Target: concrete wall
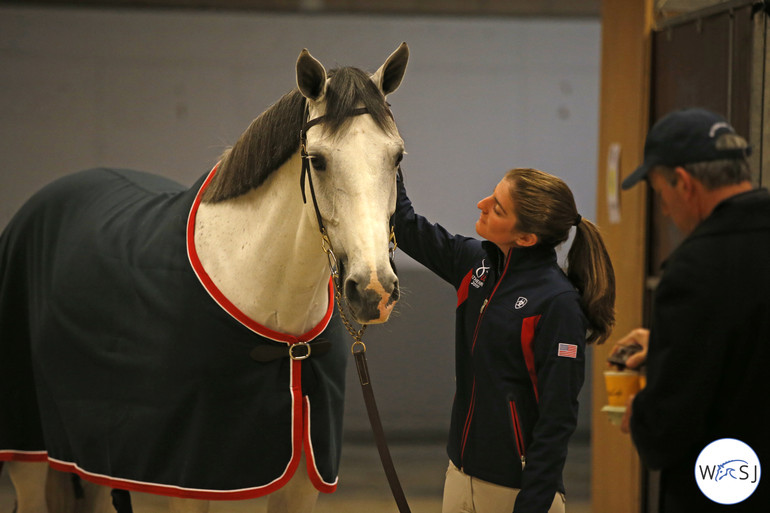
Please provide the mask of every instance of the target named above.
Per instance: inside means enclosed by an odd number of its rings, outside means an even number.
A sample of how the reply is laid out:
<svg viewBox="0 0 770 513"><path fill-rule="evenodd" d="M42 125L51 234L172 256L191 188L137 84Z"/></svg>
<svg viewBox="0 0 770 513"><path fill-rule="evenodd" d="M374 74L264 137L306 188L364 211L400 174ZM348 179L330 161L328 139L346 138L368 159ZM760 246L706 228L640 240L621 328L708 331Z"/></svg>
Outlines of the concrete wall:
<svg viewBox="0 0 770 513"><path fill-rule="evenodd" d="M595 214L595 199L600 20L446 18L434 17L338 16L246 13L62 9L0 7L0 199L0 228L31 193L54 178L76 170L99 165L135 168L160 173L189 185L213 165L224 148L233 143L254 117L295 85L294 64L304 46L328 68L351 64L373 72L402 41L408 41L412 55L404 83L389 99L409 153L403 164L410 194L420 212L454 231L473 235L477 200L488 195L506 170L515 166L536 167L562 176L574 191L581 214L592 219ZM387 430L401 437L445 433L453 391L453 290L400 254L399 261L405 293L396 318L385 326L371 328L366 337L374 382ZM347 422L349 433L361 433L369 429L351 368ZM587 411L584 407L580 429L587 429Z"/></svg>

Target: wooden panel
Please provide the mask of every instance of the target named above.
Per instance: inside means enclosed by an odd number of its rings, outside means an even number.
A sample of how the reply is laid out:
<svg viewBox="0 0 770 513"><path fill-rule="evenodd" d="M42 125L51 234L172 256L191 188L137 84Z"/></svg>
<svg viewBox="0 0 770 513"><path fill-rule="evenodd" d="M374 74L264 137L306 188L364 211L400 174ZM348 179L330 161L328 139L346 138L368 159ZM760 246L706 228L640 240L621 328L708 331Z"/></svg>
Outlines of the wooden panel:
<svg viewBox="0 0 770 513"><path fill-rule="evenodd" d="M600 0L15 0L5 0L5 3L21 3L26 4L114 7L151 8L224 9L260 11L376 13L383 14L417 14L483 16L513 16L596 17L599 13Z"/></svg>
<svg viewBox="0 0 770 513"><path fill-rule="evenodd" d="M479 15L483 16L494 15L527 16L597 16L599 11L599 0L593 0L364 0L323 0L327 9L335 10L381 12L397 12L406 13Z"/></svg>
<svg viewBox="0 0 770 513"><path fill-rule="evenodd" d="M749 140L754 148L749 160L755 179L755 185L767 187L770 180L770 166L767 161L770 156L770 130L765 129L764 120L770 120L769 100L770 88L765 86L770 83L767 76L770 72L770 53L766 49L766 44L768 28L768 16L756 15L752 21L752 59L749 65L751 70L750 84L751 96L749 106Z"/></svg>
<svg viewBox="0 0 770 513"><path fill-rule="evenodd" d="M732 18L733 23L732 38L730 105L730 121L738 133L748 138L750 143L757 143L750 139L750 114L752 78L754 72L752 68L754 59L754 22L751 17L751 6L748 6L723 15Z"/></svg>
<svg viewBox="0 0 770 513"><path fill-rule="evenodd" d="M755 107L751 112L760 112L755 117L752 124L758 143L753 156L754 162L759 162L760 176L760 184L765 187L770 186L770 128L765 126L765 120L770 120L770 52L765 48L770 35L770 24L764 16L757 17L755 41L759 47L763 48L764 52L762 56L757 55L755 59L755 69L764 71L763 76L756 79L752 87L755 92L755 98L761 99L756 103L762 107Z"/></svg>
<svg viewBox="0 0 770 513"><path fill-rule="evenodd" d="M593 379L592 454L592 511L633 513L641 511L642 496L640 463L630 437L621 433L618 427L611 425L599 408L607 402L602 371L606 369L605 361L614 341L642 324L644 288L646 216L646 188L639 186L621 194L620 201L620 223L610 224L607 197L607 157L609 146L614 143L621 144L620 179L631 173L642 160L644 139L648 128L650 36L654 0L604 0L602 4L602 26L599 152L598 165L597 217L615 268L617 291L615 332L607 344L595 348L592 372Z"/></svg>
<svg viewBox="0 0 770 513"><path fill-rule="evenodd" d="M653 121L675 108L698 106L704 107L726 115L728 110L729 26L729 21L723 16L714 16L701 21L694 21L656 33L653 37L653 75L652 108Z"/></svg>
<svg viewBox="0 0 770 513"><path fill-rule="evenodd" d="M653 122L672 110L696 106L704 107L724 115L733 125L739 134L750 137L750 110L753 52L753 22L751 18L751 5L746 5L739 8L689 20L685 23L673 25L653 33L653 53L652 118ZM656 203L651 206L650 242L651 252L648 272L651 276L659 274L661 264L681 241L683 237L668 218L663 217Z"/></svg>

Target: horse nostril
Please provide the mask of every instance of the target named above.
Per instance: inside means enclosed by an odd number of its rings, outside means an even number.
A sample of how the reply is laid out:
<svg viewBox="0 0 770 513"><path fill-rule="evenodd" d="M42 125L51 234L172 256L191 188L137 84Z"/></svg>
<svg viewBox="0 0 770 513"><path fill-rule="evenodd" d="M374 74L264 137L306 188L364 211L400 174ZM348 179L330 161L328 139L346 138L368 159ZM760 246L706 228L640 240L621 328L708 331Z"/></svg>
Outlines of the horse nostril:
<svg viewBox="0 0 770 513"><path fill-rule="evenodd" d="M400 297L400 289L399 285L398 280L395 280L393 285L393 289L390 295L389 301L389 305L390 303L394 303L398 301Z"/></svg>
<svg viewBox="0 0 770 513"><path fill-rule="evenodd" d="M344 290L344 294L349 302L356 302L360 300L360 295L357 280L349 278L345 281Z"/></svg>

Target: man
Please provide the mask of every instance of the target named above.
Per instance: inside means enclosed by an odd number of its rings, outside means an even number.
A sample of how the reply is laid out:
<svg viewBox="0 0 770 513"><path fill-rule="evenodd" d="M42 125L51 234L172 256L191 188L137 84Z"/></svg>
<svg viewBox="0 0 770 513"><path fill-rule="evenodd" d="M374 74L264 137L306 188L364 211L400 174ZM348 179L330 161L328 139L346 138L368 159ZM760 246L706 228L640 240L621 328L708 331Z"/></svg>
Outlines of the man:
<svg viewBox="0 0 770 513"><path fill-rule="evenodd" d="M768 398L770 394L770 195L766 189L753 189L747 157L751 148L722 117L704 109L688 109L670 113L653 126L645 142L644 163L622 182L625 190L645 179L658 197L664 215L668 215L686 237L665 263L663 275L655 294L650 331L637 328L617 343L615 349L634 343L642 345L643 351L626 362L629 367L636 368L647 358L647 386L629 402L623 428L630 433L643 462L651 469L661 469L660 512L724 511L770 511L769 478L759 479L761 465L770 470ZM713 456L704 450L710 443L724 438L740 440L754 450L760 465L744 455ZM705 485L725 491L728 486L756 487L748 498L729 507L714 501L703 492Z"/></svg>

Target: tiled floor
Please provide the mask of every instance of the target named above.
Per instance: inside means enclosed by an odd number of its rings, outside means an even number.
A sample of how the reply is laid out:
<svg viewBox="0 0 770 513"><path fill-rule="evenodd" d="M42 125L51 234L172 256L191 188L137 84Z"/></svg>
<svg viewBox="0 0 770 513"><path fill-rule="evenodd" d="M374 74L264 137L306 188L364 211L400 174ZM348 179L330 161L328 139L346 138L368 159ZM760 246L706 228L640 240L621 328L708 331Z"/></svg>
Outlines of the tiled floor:
<svg viewBox="0 0 770 513"><path fill-rule="evenodd" d="M397 508L393 500L374 444L349 442L344 446L338 489L334 494L321 494L316 509L316 513L364 513L396 512ZM412 513L440 513L444 473L448 462L443 443L425 443L391 444L391 453ZM589 513L590 473L590 452L587 440L577 439L571 445L564 476L568 492L567 512L572 513ZM212 502L210 513L263 513L266 509L267 500L263 498L251 501L229 502ZM135 513L161 513L164 509L165 499L155 496L131 494ZM14 503L12 487L5 471L0 479L0 513L11 513Z"/></svg>

